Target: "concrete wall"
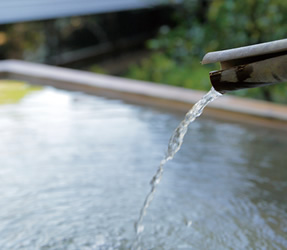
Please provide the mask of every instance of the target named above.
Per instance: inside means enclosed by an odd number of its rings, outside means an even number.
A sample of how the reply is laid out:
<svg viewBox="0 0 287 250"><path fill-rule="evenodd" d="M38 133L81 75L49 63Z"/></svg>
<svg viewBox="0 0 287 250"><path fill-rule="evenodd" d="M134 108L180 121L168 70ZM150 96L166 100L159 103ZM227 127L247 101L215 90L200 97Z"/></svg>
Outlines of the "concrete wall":
<svg viewBox="0 0 287 250"><path fill-rule="evenodd" d="M0 61L0 78L5 79L10 79L23 80L33 84L54 86L54 87L68 90L85 92L91 94L105 96L111 98L122 99L128 102L144 105L148 105L165 108L174 111L183 112L187 112L192 106L196 102L205 94L204 92L158 84L99 74L45 65L13 60ZM222 119L235 122L254 124L258 126L266 126L287 131L287 106L261 101L241 98L225 95L209 105L204 112L203 116L209 116L218 119Z"/></svg>

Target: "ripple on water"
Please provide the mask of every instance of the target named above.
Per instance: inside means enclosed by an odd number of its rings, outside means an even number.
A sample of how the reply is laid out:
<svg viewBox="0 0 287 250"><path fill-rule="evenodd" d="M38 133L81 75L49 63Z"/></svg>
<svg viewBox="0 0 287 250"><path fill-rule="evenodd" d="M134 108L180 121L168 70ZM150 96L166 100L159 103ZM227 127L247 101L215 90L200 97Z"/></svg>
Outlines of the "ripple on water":
<svg viewBox="0 0 287 250"><path fill-rule="evenodd" d="M174 128L182 120L181 116L144 107L126 104L122 102L82 94L46 88L28 95L18 103L0 106L0 194L0 249L38 249L129 249L134 238L133 225L149 185L150 178L153 174ZM287 207L286 186L287 174L286 161L287 135L266 129L261 129L203 119L199 119L186 136L181 150L165 170L165 174L154 200L145 219L145 228L141 244L143 249L283 249L287 247Z"/></svg>

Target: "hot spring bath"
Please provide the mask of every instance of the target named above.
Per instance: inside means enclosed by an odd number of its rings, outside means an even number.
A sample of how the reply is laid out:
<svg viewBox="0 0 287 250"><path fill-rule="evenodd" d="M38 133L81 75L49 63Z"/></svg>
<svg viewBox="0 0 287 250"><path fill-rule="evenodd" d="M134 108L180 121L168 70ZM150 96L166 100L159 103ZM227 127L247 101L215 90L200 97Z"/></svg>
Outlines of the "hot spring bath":
<svg viewBox="0 0 287 250"><path fill-rule="evenodd" d="M135 237L133 226L149 187L149 181L164 153L171 133L182 119L184 114L169 113L162 110L128 104L121 101L86 95L81 93L58 90L49 87L29 93L18 103L0 105L0 193L0 249L129 249ZM287 167L287 137L286 132L201 118L191 125L181 149L172 161L167 164L164 175L144 222L145 228L141 244L144 249L285 249L287 245Z"/></svg>

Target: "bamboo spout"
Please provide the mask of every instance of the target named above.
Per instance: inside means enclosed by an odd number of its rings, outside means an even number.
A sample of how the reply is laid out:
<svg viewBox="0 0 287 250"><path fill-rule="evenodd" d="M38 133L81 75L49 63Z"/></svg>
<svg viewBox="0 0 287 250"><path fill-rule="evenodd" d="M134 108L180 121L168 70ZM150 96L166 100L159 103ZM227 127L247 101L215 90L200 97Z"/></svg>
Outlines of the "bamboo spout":
<svg viewBox="0 0 287 250"><path fill-rule="evenodd" d="M261 86L287 81L287 39L255 45L234 49L209 53L204 57L202 63L204 64L217 62L221 62L221 70L210 72L210 78L212 86L219 92L224 93L228 91L236 90L246 88L260 87Z"/></svg>

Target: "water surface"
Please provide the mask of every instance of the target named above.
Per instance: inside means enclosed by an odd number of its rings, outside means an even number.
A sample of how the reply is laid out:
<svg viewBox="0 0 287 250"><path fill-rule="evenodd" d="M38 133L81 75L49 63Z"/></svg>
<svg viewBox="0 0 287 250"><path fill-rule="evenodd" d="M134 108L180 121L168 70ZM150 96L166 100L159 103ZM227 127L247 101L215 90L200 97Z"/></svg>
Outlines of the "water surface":
<svg viewBox="0 0 287 250"><path fill-rule="evenodd" d="M0 105L0 249L129 249L134 239L134 223L149 187L149 182L163 156L171 133L183 118L185 114L175 114L146 107L131 105L118 100L113 100L50 88L28 94L17 104ZM172 161L167 164L164 175L144 222L145 226L141 242L144 249L287 249L287 243L287 136L285 132L222 122L201 118L190 126L181 149Z"/></svg>

